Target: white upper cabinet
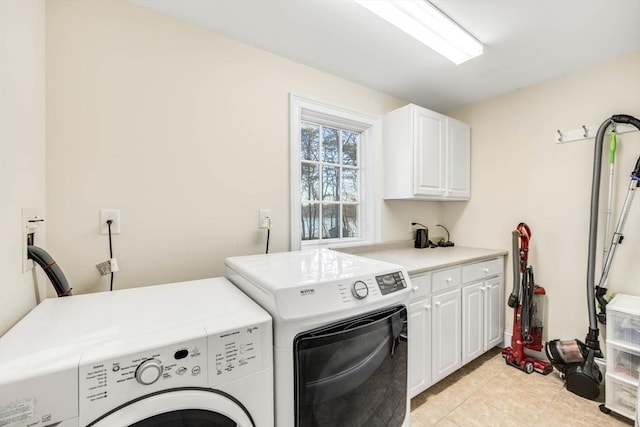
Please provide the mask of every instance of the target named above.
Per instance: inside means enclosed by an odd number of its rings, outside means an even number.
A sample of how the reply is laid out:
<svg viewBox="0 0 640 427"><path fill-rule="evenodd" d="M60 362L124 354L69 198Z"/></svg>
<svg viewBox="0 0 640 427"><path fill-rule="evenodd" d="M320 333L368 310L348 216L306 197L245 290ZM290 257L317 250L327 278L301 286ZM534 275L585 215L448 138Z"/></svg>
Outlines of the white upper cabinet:
<svg viewBox="0 0 640 427"><path fill-rule="evenodd" d="M468 200L470 196L470 128L467 124L413 104L410 104L386 114L384 118L384 151L385 199L460 200Z"/></svg>

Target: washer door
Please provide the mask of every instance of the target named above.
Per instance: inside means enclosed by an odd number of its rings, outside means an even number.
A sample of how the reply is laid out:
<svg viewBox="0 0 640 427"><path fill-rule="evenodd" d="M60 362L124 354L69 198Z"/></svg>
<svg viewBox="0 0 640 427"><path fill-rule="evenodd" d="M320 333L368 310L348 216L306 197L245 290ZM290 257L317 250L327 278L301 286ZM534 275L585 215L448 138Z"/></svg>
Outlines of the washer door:
<svg viewBox="0 0 640 427"><path fill-rule="evenodd" d="M225 393L209 389L173 389L148 395L117 408L87 426L100 427L127 426L136 427L198 427L202 426L221 427L255 427L251 417L241 403Z"/></svg>

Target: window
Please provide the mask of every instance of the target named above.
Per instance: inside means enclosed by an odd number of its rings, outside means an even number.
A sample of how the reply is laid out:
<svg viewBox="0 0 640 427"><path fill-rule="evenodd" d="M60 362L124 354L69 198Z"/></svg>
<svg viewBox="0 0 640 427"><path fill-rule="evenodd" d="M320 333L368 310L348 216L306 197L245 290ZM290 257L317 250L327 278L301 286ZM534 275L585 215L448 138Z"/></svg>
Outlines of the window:
<svg viewBox="0 0 640 427"><path fill-rule="evenodd" d="M333 245L373 242L379 240L379 210L377 189L382 186L380 168L376 165L379 149L379 118L328 105L320 102L291 95L291 250L322 244Z"/></svg>

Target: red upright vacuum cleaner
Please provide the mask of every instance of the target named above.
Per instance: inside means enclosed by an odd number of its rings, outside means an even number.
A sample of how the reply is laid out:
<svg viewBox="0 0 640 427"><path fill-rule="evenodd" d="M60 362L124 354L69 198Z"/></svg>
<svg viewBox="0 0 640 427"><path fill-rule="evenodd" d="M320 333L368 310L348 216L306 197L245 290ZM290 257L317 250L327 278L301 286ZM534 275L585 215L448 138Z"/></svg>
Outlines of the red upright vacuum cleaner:
<svg viewBox="0 0 640 427"><path fill-rule="evenodd" d="M502 354L507 364L522 370L528 374L535 371L545 375L549 374L553 369L549 362L527 355L525 351L527 349L539 352L543 349L543 336L542 309L545 292L544 288L535 284L532 266L527 266L528 260L529 241L531 237L531 231L528 225L521 222L512 233L513 283L513 289L507 304L514 309L513 328L511 346L503 349ZM518 240L520 240L520 246L518 249Z"/></svg>

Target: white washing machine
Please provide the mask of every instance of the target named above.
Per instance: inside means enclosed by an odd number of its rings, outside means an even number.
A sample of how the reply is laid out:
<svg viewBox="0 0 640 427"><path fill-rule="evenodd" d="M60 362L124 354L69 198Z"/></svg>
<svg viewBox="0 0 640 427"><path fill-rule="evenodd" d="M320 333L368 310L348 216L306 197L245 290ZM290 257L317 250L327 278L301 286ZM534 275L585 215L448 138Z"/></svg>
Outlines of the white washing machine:
<svg viewBox="0 0 640 427"><path fill-rule="evenodd" d="M276 410L276 423L278 427L338 426L397 427L409 425L409 391L407 385L407 355L406 324L410 285L408 274L400 266L329 250L306 251L226 258L227 277L271 314L274 322L274 355Z"/></svg>
<svg viewBox="0 0 640 427"><path fill-rule="evenodd" d="M0 339L0 426L93 426L97 427L144 426L227 426L268 427L274 424L273 393L272 323L269 315L223 277L203 280L44 300Z"/></svg>

